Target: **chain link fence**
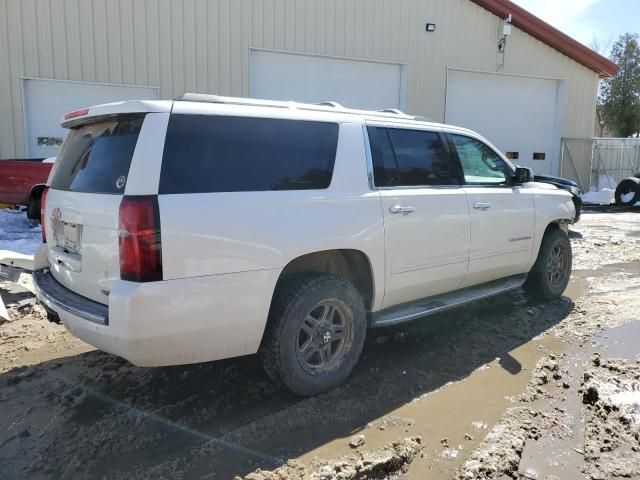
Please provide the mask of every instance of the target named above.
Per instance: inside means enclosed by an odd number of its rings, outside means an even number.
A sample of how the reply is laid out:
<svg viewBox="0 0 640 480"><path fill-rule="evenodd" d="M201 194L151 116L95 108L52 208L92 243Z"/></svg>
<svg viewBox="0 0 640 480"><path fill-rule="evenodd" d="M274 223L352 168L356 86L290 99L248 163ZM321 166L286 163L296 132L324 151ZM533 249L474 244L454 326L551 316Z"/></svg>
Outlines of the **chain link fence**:
<svg viewBox="0 0 640 480"><path fill-rule="evenodd" d="M616 189L617 184L623 179L638 174L640 170L640 138L593 138L589 139L573 138L563 138L562 145L560 167L560 176L575 180L585 192L594 189L598 191L604 188Z"/></svg>

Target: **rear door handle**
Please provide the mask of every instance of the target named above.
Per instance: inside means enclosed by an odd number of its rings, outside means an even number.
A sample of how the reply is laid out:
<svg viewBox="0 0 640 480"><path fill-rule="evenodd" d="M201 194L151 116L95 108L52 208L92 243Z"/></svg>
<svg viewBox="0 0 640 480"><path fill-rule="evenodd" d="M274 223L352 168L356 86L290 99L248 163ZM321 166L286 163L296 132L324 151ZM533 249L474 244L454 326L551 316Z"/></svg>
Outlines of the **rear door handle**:
<svg viewBox="0 0 640 480"><path fill-rule="evenodd" d="M392 214L404 214L404 215L415 212L415 208L412 206L404 206L396 205L394 206L389 208L389 212Z"/></svg>
<svg viewBox="0 0 640 480"><path fill-rule="evenodd" d="M473 204L473 208L476 209L481 210L485 210L489 209L491 205L488 203L481 202L477 202Z"/></svg>

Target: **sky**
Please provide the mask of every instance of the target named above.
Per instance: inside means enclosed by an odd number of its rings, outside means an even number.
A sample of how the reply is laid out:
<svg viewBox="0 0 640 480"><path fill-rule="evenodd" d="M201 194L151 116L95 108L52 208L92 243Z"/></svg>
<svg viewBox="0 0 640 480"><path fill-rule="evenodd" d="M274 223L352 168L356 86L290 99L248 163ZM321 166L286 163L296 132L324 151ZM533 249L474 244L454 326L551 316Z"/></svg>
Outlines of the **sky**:
<svg viewBox="0 0 640 480"><path fill-rule="evenodd" d="M640 0L511 0L517 4L539 17L558 29L586 45L591 46L595 34L601 43L610 44L617 40L618 36L626 32L633 32L640 33Z"/></svg>

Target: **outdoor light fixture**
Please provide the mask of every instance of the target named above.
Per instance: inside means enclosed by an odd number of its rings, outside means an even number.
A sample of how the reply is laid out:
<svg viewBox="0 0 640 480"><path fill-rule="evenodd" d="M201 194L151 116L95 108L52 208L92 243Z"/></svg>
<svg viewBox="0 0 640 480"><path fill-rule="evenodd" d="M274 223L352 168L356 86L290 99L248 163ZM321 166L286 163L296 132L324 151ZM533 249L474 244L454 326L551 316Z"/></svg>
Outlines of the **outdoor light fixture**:
<svg viewBox="0 0 640 480"><path fill-rule="evenodd" d="M498 54L500 58L498 65L496 70L499 72L503 70L505 61L505 55L507 44L508 37L511 36L512 30L512 14L508 14L506 18L505 16L503 27L503 35L499 38L498 45Z"/></svg>
<svg viewBox="0 0 640 480"><path fill-rule="evenodd" d="M427 23L426 26L426 31L429 32L435 32L436 28L436 24L432 23Z"/></svg>
<svg viewBox="0 0 640 480"><path fill-rule="evenodd" d="M512 31L512 14L510 14L504 19L503 32L503 36L507 37L511 35Z"/></svg>

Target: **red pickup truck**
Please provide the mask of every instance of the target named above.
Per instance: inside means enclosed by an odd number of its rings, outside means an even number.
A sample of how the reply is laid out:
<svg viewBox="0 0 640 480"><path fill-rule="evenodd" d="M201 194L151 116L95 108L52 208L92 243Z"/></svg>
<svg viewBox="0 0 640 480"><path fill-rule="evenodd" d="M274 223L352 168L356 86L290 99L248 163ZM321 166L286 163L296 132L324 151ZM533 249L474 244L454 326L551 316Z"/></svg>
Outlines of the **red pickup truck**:
<svg viewBox="0 0 640 480"><path fill-rule="evenodd" d="M40 201L42 192L44 189L55 158L48 158L49 159L9 160L0 160L0 203L19 205L27 205L27 218L38 219L40 215Z"/></svg>

